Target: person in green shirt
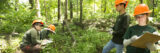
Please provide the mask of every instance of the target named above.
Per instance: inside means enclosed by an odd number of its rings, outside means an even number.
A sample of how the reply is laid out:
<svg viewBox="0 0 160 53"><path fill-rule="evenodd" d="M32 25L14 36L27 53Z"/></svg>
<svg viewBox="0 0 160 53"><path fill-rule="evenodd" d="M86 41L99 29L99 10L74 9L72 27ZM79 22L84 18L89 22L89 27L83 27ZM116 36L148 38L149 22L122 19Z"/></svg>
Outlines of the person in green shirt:
<svg viewBox="0 0 160 53"><path fill-rule="evenodd" d="M21 50L25 53L40 53L41 49L41 45L40 34L41 26L42 28L44 24L43 23L41 20L34 20L32 24L32 28L27 31L24 35L22 42L20 46Z"/></svg>
<svg viewBox="0 0 160 53"><path fill-rule="evenodd" d="M51 24L52 25L47 26L49 27L47 28L42 29L40 35L40 39L44 41L43 42L51 41L52 43L52 39L49 38L49 34L53 34L54 33L55 35L56 32L55 31L56 27L55 26Z"/></svg>
<svg viewBox="0 0 160 53"><path fill-rule="evenodd" d="M109 41L103 48L102 53L109 53L111 49L116 48L116 53L122 53L123 51L123 35L124 35L126 31L129 26L130 17L126 12L125 10L127 6L128 2L127 0L116 0L115 2L116 6L115 4L117 12L119 12L119 14L121 15L117 16L116 23L114 23L113 30L112 36L113 34L112 40Z"/></svg>
<svg viewBox="0 0 160 53"><path fill-rule="evenodd" d="M146 44L147 48L140 48L129 45L136 40L140 37L142 37L140 36L147 32L155 34L157 34L156 30L152 27L153 26L148 25L149 19L148 21L149 13L151 13L151 12L146 4L139 4L139 5L135 7L134 14L134 18L135 16L137 23L138 21L138 24L133 26L129 27L123 38L124 38L124 42L123 43L126 48L126 53L150 53L151 50L155 50L157 48L154 46L157 46L153 43L148 43Z"/></svg>

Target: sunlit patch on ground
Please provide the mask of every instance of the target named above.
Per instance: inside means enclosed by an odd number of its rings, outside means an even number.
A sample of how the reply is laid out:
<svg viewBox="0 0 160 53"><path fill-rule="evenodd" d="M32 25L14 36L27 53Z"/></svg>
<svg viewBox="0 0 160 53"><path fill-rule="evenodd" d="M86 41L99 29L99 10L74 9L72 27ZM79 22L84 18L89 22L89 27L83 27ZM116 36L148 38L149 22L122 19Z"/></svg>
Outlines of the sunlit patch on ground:
<svg viewBox="0 0 160 53"><path fill-rule="evenodd" d="M12 37L10 41L9 40L10 46L5 39L1 37L0 40L0 53L22 53L18 50L20 50L19 47L21 39L21 37ZM17 52L18 51L20 52Z"/></svg>

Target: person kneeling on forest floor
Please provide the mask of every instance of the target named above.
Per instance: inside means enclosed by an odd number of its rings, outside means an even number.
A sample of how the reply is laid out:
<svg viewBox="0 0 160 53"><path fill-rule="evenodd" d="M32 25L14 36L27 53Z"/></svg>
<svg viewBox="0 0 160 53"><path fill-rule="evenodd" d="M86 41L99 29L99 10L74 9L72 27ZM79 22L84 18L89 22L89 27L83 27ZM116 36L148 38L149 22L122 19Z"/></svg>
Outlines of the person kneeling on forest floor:
<svg viewBox="0 0 160 53"><path fill-rule="evenodd" d="M50 24L52 25L47 26L49 27L47 28L42 29L40 35L41 35L40 39L43 40L42 46L43 45L44 45L48 43L51 43L52 41L53 40L49 38L49 34L53 34L54 33L55 34L56 33L55 30L56 29L54 25Z"/></svg>
<svg viewBox="0 0 160 53"><path fill-rule="evenodd" d="M32 24L32 28L27 31L24 35L22 42L20 46L21 50L25 53L41 53L39 52L43 49L41 49L41 44L40 35L41 27L45 26L44 25L42 21L40 20L34 20Z"/></svg>

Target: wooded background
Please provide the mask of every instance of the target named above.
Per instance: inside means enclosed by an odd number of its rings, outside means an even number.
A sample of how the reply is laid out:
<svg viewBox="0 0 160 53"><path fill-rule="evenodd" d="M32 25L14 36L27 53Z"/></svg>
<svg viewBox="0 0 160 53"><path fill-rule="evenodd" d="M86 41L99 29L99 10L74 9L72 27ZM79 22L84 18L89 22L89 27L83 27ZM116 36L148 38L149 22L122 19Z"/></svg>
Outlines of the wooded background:
<svg viewBox="0 0 160 53"><path fill-rule="evenodd" d="M112 35L108 32L110 32L114 22L115 22L116 18L119 14L116 10L114 4L115 6L115 0L0 0L0 52L5 53L14 53L20 50L19 48L18 48L24 34L27 30L31 28L31 24L33 20L38 19L44 20L42 21L45 22L45 27L46 27L50 24L54 24L56 27L56 32L58 33L50 35L50 38L52 38L54 42L50 44L46 45L48 46L41 52L45 53L49 52L50 53L101 53L102 50L104 45L112 38ZM152 12L150 15L154 19L150 19L150 24L154 26L155 28L159 27L160 28L159 24L160 22L160 0L129 0L129 3L126 9L126 11L131 17L131 26L136 24L133 14L135 6L141 3L143 3L147 4ZM115 53L115 49L111 51L111 53Z"/></svg>

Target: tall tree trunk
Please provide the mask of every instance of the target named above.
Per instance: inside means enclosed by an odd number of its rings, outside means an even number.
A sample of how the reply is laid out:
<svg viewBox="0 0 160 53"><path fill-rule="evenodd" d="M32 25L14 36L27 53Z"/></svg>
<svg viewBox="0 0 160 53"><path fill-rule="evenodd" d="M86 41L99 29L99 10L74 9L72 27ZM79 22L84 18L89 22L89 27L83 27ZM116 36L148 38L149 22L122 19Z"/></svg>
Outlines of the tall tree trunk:
<svg viewBox="0 0 160 53"><path fill-rule="evenodd" d="M104 0L105 4L104 2L104 14L106 11L106 0Z"/></svg>
<svg viewBox="0 0 160 53"><path fill-rule="evenodd" d="M101 17L103 14L103 10L102 12L103 4L103 0L101 0Z"/></svg>
<svg viewBox="0 0 160 53"><path fill-rule="evenodd" d="M39 19L41 17L40 6L39 0L36 0L36 4L37 16Z"/></svg>
<svg viewBox="0 0 160 53"><path fill-rule="evenodd" d="M67 3L68 5L68 0L65 0L65 17L63 21L63 29L64 31L64 26L66 26L67 32L71 35L72 39L72 43L73 41L72 46L73 47L74 47L76 43L76 41L75 37L72 33L70 28L68 24L69 24L67 18L67 11L68 7ZM72 3L71 1L70 3ZM73 7L69 7L71 8ZM72 10L73 9L71 9L71 10Z"/></svg>
<svg viewBox="0 0 160 53"><path fill-rule="evenodd" d="M29 2L31 5L30 9L33 9L34 5L34 0L29 0Z"/></svg>
<svg viewBox="0 0 160 53"><path fill-rule="evenodd" d="M83 5L83 0L80 0L80 24L83 29L82 24L82 23L83 19L82 21L83 12L83 8L82 3Z"/></svg>
<svg viewBox="0 0 160 53"><path fill-rule="evenodd" d="M103 10L104 14L104 18L105 18L106 8L107 1L105 0L104 1L104 12Z"/></svg>
<svg viewBox="0 0 160 53"><path fill-rule="evenodd" d="M45 12L45 18L46 18L45 22L47 22L48 18L47 20L48 17L47 15L47 11L46 7L47 9L46 4L46 0L44 0L44 4Z"/></svg>
<svg viewBox="0 0 160 53"><path fill-rule="evenodd" d="M67 16L67 9L68 5L66 4L68 4L68 0L65 0L65 11L63 23L63 33L65 31L65 27L68 14Z"/></svg>
<svg viewBox="0 0 160 53"><path fill-rule="evenodd" d="M143 2L143 0L140 0L141 5Z"/></svg>
<svg viewBox="0 0 160 53"><path fill-rule="evenodd" d="M61 10L60 12L61 3L61 0L58 0L58 21L59 21L61 16L60 14Z"/></svg>
<svg viewBox="0 0 160 53"><path fill-rule="evenodd" d="M153 10L152 15L154 18L154 10L155 4L155 0L153 0Z"/></svg>
<svg viewBox="0 0 160 53"><path fill-rule="evenodd" d="M77 19L78 17L78 0L77 1Z"/></svg>
<svg viewBox="0 0 160 53"><path fill-rule="evenodd" d="M68 0L65 0L65 20L67 20L68 15L67 14L68 4Z"/></svg>
<svg viewBox="0 0 160 53"><path fill-rule="evenodd" d="M152 18L154 15L154 9L155 5L154 1L156 0L147 0L147 3L149 7L149 9L153 9L152 13L151 14Z"/></svg>
<svg viewBox="0 0 160 53"><path fill-rule="evenodd" d="M70 19L74 18L73 17L73 13L72 8L73 8L72 1L73 0L70 0Z"/></svg>
<svg viewBox="0 0 160 53"><path fill-rule="evenodd" d="M18 8L18 4L19 0L15 0L15 9L17 12Z"/></svg>
<svg viewBox="0 0 160 53"><path fill-rule="evenodd" d="M95 0L94 1L94 14L95 12L95 7L96 3L95 5Z"/></svg>

